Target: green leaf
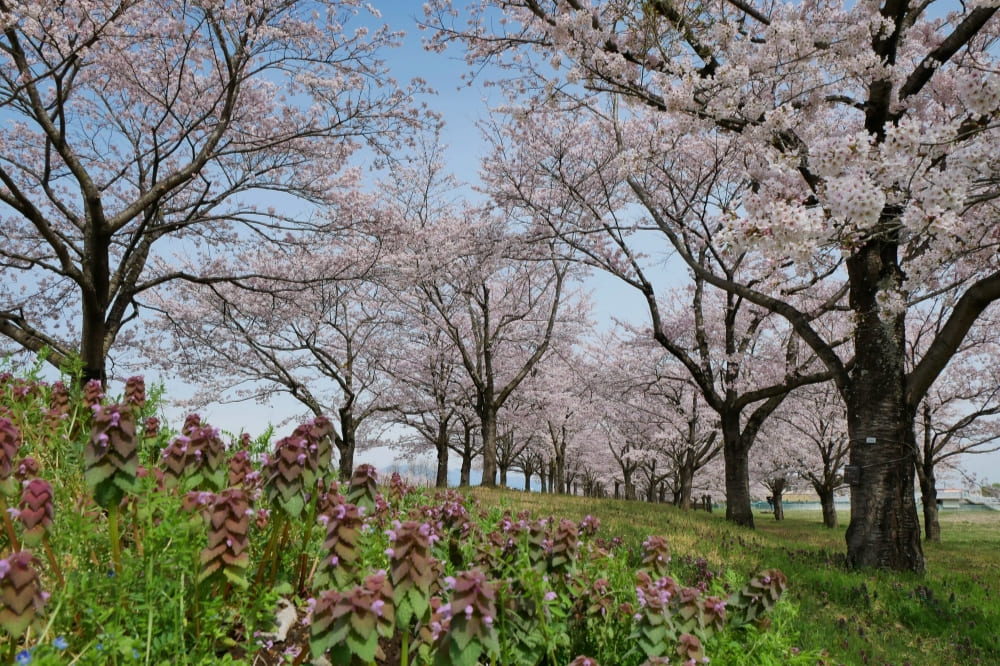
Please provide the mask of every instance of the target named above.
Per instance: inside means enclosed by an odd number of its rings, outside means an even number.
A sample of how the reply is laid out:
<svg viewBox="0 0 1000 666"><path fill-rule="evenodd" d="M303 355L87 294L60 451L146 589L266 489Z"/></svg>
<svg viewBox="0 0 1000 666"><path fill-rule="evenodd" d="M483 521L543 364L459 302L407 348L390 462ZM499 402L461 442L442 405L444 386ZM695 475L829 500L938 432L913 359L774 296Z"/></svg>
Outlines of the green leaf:
<svg viewBox="0 0 1000 666"><path fill-rule="evenodd" d="M352 612L349 616L351 625L354 631L360 635L366 637L374 635L376 626L376 617L370 613L365 613L363 616Z"/></svg>
<svg viewBox="0 0 1000 666"><path fill-rule="evenodd" d="M396 601L396 618L399 626L404 630L408 628L411 618L415 616L411 603L405 594L402 599Z"/></svg>
<svg viewBox="0 0 1000 666"><path fill-rule="evenodd" d="M283 498L280 500L280 504L283 510L290 516L295 518L299 517L304 507L304 501L300 493L296 491L294 494L287 498Z"/></svg>
<svg viewBox="0 0 1000 666"><path fill-rule="evenodd" d="M451 641L449 646L448 655L451 659L451 663L457 666L477 666L479 662L479 657L482 652L482 646L476 638L468 641L464 648L460 648L455 641Z"/></svg>
<svg viewBox="0 0 1000 666"><path fill-rule="evenodd" d="M124 493L120 487L114 483L114 477L104 479L96 484L94 491L94 498L98 505L106 509L112 506L120 503Z"/></svg>
<svg viewBox="0 0 1000 666"><path fill-rule="evenodd" d="M223 571L225 578L241 589L245 590L249 587L249 583L240 570L233 568L225 568Z"/></svg>
<svg viewBox="0 0 1000 666"><path fill-rule="evenodd" d="M92 486L96 486L113 475L115 470L114 466L107 462L99 465L95 465L87 469L84 474L84 479L87 485Z"/></svg>
<svg viewBox="0 0 1000 666"><path fill-rule="evenodd" d="M475 634L464 624L457 626L453 618L453 623L449 635L450 639L457 645L460 650L464 650L471 641L475 638Z"/></svg>
<svg viewBox="0 0 1000 666"><path fill-rule="evenodd" d="M350 632L347 637L346 644L350 649L351 653L364 662L370 662L374 660L377 647L377 634L373 632L366 636L354 632Z"/></svg>

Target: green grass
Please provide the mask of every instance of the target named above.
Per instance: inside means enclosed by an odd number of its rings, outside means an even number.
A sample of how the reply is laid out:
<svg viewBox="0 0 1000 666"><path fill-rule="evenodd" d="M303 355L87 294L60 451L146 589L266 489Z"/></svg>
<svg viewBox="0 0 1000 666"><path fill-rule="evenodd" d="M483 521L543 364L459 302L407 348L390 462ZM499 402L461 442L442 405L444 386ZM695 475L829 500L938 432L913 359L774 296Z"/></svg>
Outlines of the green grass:
<svg viewBox="0 0 1000 666"><path fill-rule="evenodd" d="M711 569L730 570L730 575L747 575L765 568L780 568L789 577L788 607L774 621L785 631L796 632L795 644L806 651L826 650L829 664L957 665L1000 664L1000 512L942 512L942 543L924 545L928 571L923 576L876 571L852 571L844 568L845 532L849 516L840 515L842 526L834 531L822 527L820 512L787 510L785 521L775 522L769 513L756 516L757 530L739 529L725 522L722 513L683 512L669 506L642 503L475 489L471 492L485 505L499 504L541 515L554 514L574 519L590 513L601 519L600 537L619 537L636 550L649 533L669 538L675 563L680 567L701 556ZM739 663L714 659L713 663Z"/></svg>

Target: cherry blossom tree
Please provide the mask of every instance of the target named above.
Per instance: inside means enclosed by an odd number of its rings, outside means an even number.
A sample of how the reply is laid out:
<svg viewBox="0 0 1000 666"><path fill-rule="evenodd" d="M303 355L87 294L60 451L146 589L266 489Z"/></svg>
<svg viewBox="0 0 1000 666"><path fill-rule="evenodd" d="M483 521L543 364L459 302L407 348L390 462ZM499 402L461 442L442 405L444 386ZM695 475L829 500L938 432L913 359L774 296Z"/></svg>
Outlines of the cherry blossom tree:
<svg viewBox="0 0 1000 666"><path fill-rule="evenodd" d="M852 509L846 547L850 564L922 572L924 565L913 487L914 423L918 406L982 312L1000 296L1000 271L995 203L1000 79L996 74L996 6L989 3L895 2L842 3L831 0L794 4L758 3L579 2L572 0L481 2L469 9L469 25L457 25L446 0L426 5L435 49L461 38L474 65L490 62L510 69L503 89L517 98L516 114L579 130L575 140L582 143L590 124L605 126L596 134L615 149L602 172L614 205L569 216L612 242L623 235L616 214L636 203L685 264L709 283L784 317L827 368L847 406ZM839 350L810 309L789 301L787 287L711 271L685 241L705 223L729 238L728 252L757 251L774 261L774 268L801 278L813 273L845 288L853 325L850 348ZM906 371L906 309L930 292L955 291L941 329L911 370ZM701 161L680 163L672 177L687 187L666 187L648 168L664 163L671 150L696 156L700 145ZM691 192L728 184L733 195L727 205L715 205L709 216ZM626 240L621 253L637 252ZM841 270L816 269L821 262Z"/></svg>
<svg viewBox="0 0 1000 666"><path fill-rule="evenodd" d="M915 455L917 477L920 489L926 541L940 542L936 484L938 472L944 469L956 470L963 456L1000 451L1000 370L996 361L1000 348L997 343L995 317L988 315L969 332L956 356L920 402L916 422ZM909 353L917 358L927 338L933 338L940 323L941 308L932 302L916 312L924 316L910 318Z"/></svg>
<svg viewBox="0 0 1000 666"><path fill-rule="evenodd" d="M548 245L534 243L508 224L509 220L466 203L449 215L439 215L430 219L404 218L400 224L394 257L397 294L412 316L424 316L448 337L455 347L472 390L470 407L480 420L483 456L483 486L496 485L498 420L501 409L546 354L554 337L564 335L562 328L577 326L576 308L567 307L569 264L558 257Z"/></svg>
<svg viewBox="0 0 1000 666"><path fill-rule="evenodd" d="M476 415L461 410L459 414L460 429L457 435L452 437L450 446L452 450L460 456L460 477L459 486L466 487L471 486L471 471L475 460L483 455L483 444L481 434L481 423L477 423L478 419Z"/></svg>
<svg viewBox="0 0 1000 666"><path fill-rule="evenodd" d="M360 146L386 156L397 140L421 121L411 97L422 85L399 87L389 77L381 56L400 36L355 14L369 11L357 0L277 0L268 2L153 0L11 0L0 7L0 216L0 332L10 344L27 351L51 350L48 360L57 366L79 354L84 379L105 379L107 355L130 341L120 337L139 316L144 296L153 288L176 279L212 281L240 276L219 271L214 259L236 240L273 243L274 252L299 229L317 226L314 207L342 200L357 176L347 165ZM274 207L259 206L257 192L267 197ZM178 262L171 254L178 249L192 260Z"/></svg>
<svg viewBox="0 0 1000 666"><path fill-rule="evenodd" d="M523 430L530 430L531 434L529 445L522 455L541 476L543 492L564 494L569 492L569 480L568 457L575 455L583 448L593 446L594 420L590 409L595 385L604 381L603 366L592 355L580 353L580 345L586 342L586 338L561 336L553 342L552 351L529 377L517 401L524 404L524 416L519 419ZM581 321L577 334L585 333L590 322Z"/></svg>
<svg viewBox="0 0 1000 666"><path fill-rule="evenodd" d="M776 413L773 436L787 447L787 456L794 464L794 469L799 477L809 482L819 497L824 525L829 528L836 528L838 524L835 502L835 491L843 485L843 466L847 462L849 451L846 423L846 410L843 402L832 383L824 383L798 389L792 393L780 411Z"/></svg>
<svg viewBox="0 0 1000 666"><path fill-rule="evenodd" d="M722 451L722 444L718 436L719 432L718 424L714 419L705 419L703 400L697 388L687 381L675 381L660 390L670 390L674 394L668 404L673 408L668 420L669 425L662 446L672 471L673 505L686 510L691 508L694 483L697 474L716 459Z"/></svg>
<svg viewBox="0 0 1000 666"><path fill-rule="evenodd" d="M419 327L422 322L418 320L406 333L398 329L397 346L389 353L395 358L390 365L392 402L395 406L389 419L414 430L418 437L405 437L397 444L405 451L422 451L429 444L436 456L435 487L444 488L448 486L449 452L454 445L459 418L460 402L464 393L460 384L462 369L454 346L443 332L433 327Z"/></svg>
<svg viewBox="0 0 1000 666"><path fill-rule="evenodd" d="M179 283L169 299L160 299L160 328L182 343L180 352L160 354L171 370L200 386L195 402L248 401L265 402L286 393L315 416L336 414L334 442L338 452L339 475L348 479L352 473L359 430L371 417L393 409L388 365L399 328L386 304L391 302L380 285L357 279L319 279L329 273L337 258L300 247L298 253L286 258L295 266L306 284L290 291L272 281L260 279L239 286L227 284L205 285Z"/></svg>

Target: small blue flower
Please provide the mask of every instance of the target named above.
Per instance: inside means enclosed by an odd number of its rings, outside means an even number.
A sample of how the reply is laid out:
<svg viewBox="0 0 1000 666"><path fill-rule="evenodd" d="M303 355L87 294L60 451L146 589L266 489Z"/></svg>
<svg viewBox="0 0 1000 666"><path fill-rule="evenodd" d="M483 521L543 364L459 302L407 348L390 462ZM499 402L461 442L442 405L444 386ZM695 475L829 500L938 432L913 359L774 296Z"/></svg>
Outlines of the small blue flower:
<svg viewBox="0 0 1000 666"><path fill-rule="evenodd" d="M63 650L67 648L68 644L66 640L63 636L59 636L54 639L53 644L54 647L59 650Z"/></svg>
<svg viewBox="0 0 1000 666"><path fill-rule="evenodd" d="M32 659L31 651L30 649L26 649L19 652L16 656L16 663L20 666L25 666L31 663Z"/></svg>

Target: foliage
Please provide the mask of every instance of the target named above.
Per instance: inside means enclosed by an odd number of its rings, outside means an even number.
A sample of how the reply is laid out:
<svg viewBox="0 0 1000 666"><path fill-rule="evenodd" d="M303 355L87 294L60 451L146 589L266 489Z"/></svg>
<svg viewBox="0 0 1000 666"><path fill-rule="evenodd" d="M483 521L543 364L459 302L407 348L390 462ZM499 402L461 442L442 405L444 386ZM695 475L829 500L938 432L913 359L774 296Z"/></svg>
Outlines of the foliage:
<svg viewBox="0 0 1000 666"><path fill-rule="evenodd" d="M101 664L142 658L145 663L169 663L183 655L191 663L276 663L309 654L343 664L401 663L567 663L586 652L591 662L638 664L655 655L677 655L696 660L737 639L732 631L770 611L783 590L784 576L771 571L729 591L720 578L703 585L673 581L666 537L649 537L641 558L629 556L622 542L598 539L599 521L589 516L582 521L481 507L475 498L449 491L430 495L408 486L397 476L380 486L374 468L361 464L343 487L334 480L325 422L304 424L275 444L276 451L257 466L241 439L224 447L216 431L193 414L175 436L151 418L158 406L138 380L131 379L121 403L97 394L92 386L73 389L8 376L2 384L5 426L8 477L21 474L24 492L6 536L0 567L0 624L7 658L12 662ZM163 446L152 467L138 464L137 445L151 436ZM677 593L651 604L652 589ZM30 542L46 553L44 559L21 547Z"/></svg>

